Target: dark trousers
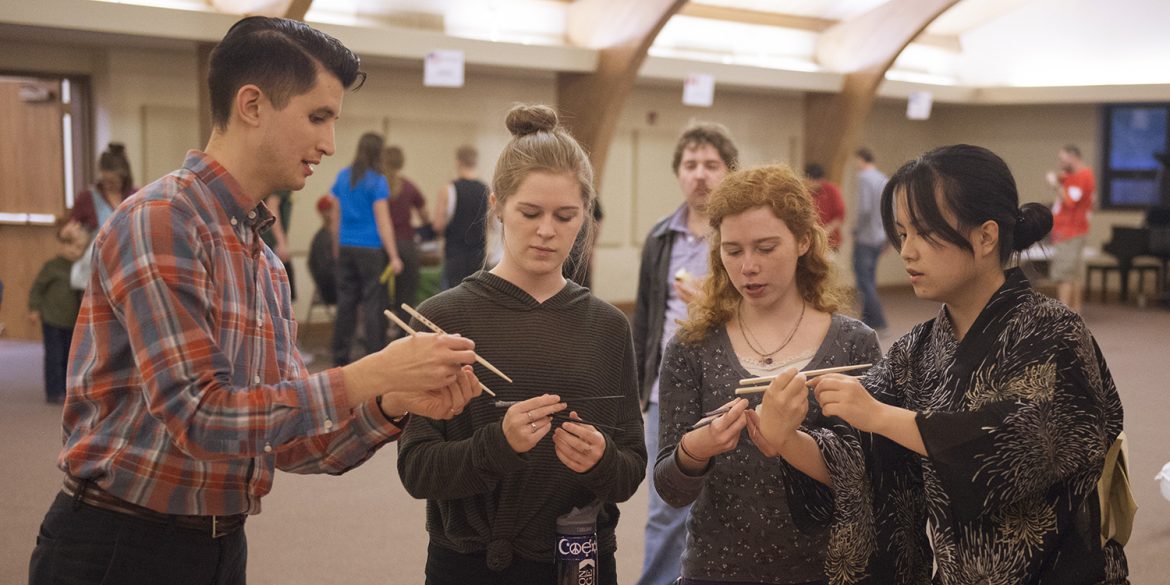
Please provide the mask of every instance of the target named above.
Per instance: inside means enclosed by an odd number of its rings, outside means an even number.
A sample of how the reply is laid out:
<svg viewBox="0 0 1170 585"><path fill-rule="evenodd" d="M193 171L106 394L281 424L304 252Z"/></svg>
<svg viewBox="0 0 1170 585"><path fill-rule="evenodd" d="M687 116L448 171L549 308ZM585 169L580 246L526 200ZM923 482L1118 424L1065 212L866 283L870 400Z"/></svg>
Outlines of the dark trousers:
<svg viewBox="0 0 1170 585"><path fill-rule="evenodd" d="M337 274L338 300L332 346L335 366L347 365L350 361L350 353L360 304L364 333L363 346L365 355L381 350L386 345L386 331L388 324L383 312L389 305L387 286L378 281L388 262L388 257L383 249L342 246L339 250Z"/></svg>
<svg viewBox="0 0 1170 585"><path fill-rule="evenodd" d="M445 290L457 286L467 277L482 269L485 262L485 254L483 250L474 251L454 250L448 250L444 258L441 280L441 288Z"/></svg>
<svg viewBox="0 0 1170 585"><path fill-rule="evenodd" d="M66 393L66 379L69 354L73 332L72 328L66 329L47 324L42 322L42 327L44 351L44 379L46 400L50 402L62 402Z"/></svg>
<svg viewBox="0 0 1170 585"><path fill-rule="evenodd" d="M246 579L247 542L243 529L215 540L208 534L179 528L92 507L74 500L60 492L44 518L30 562L29 585L159 585L245 585Z"/></svg>
<svg viewBox="0 0 1170 585"><path fill-rule="evenodd" d="M398 240L396 244L399 256L403 264L403 270L395 277L395 297L393 305L393 309L405 322L409 323L412 317L400 307L402 303L406 303L414 307L418 302L417 297L420 279L420 269L421 263L417 244L412 240Z"/></svg>
<svg viewBox="0 0 1170 585"><path fill-rule="evenodd" d="M503 571L495 571L488 568L485 553L462 554L431 544L428 548L428 557L425 570L427 585L557 585L556 565L552 562L537 562L515 557L511 565ZM616 563L613 552L598 555L598 575L595 585L617 585Z"/></svg>

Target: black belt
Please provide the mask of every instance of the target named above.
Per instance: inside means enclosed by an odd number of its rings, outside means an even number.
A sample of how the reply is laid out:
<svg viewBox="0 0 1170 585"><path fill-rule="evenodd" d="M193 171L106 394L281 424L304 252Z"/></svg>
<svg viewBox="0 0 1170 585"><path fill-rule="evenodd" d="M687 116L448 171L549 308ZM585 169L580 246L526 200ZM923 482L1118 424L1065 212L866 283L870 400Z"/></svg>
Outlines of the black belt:
<svg viewBox="0 0 1170 585"><path fill-rule="evenodd" d="M97 508L123 514L156 523L172 525L178 528L209 534L213 539L229 535L242 528L248 515L240 514L221 516L185 515L165 514L128 502L110 494L89 480L81 480L67 475L64 481L63 492L75 500Z"/></svg>

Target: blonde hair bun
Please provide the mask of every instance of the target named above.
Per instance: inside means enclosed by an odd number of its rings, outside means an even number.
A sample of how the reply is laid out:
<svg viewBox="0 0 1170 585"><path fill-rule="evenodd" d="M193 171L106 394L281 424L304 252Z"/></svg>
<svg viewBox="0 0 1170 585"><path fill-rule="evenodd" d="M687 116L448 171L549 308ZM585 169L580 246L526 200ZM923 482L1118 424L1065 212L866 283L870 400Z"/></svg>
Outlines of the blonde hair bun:
<svg viewBox="0 0 1170 585"><path fill-rule="evenodd" d="M548 106L536 104L535 105L519 104L511 109L506 118L506 126L514 137L520 137L543 131L548 132L556 128L559 123L558 115L554 109Z"/></svg>

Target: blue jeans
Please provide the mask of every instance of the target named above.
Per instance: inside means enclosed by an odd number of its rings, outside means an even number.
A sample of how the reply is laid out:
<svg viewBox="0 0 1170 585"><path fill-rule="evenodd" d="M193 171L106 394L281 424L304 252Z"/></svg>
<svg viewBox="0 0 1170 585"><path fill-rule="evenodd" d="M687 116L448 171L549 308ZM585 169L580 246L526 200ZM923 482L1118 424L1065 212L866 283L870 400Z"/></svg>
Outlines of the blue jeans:
<svg viewBox="0 0 1170 585"><path fill-rule="evenodd" d="M63 493L58 493L41 526L30 562L29 581L30 585L116 583L120 585L244 585L246 577L247 544L243 528L219 539L212 539L209 534L199 533L77 503Z"/></svg>
<svg viewBox="0 0 1170 585"><path fill-rule="evenodd" d="M682 554L686 547L686 522L691 507L674 508L660 498L654 486L654 467L659 449L659 403L650 403L646 418L646 441L648 457L648 472L647 476L649 504L649 510L645 532L645 550L642 574L637 585L671 585L680 577Z"/></svg>
<svg viewBox="0 0 1170 585"><path fill-rule="evenodd" d="M855 243L853 251L853 266L856 279L856 284L862 304L862 311L861 320L876 331L886 328L887 322L882 309L876 286L876 269L879 257L884 248L884 244L876 246L859 243Z"/></svg>

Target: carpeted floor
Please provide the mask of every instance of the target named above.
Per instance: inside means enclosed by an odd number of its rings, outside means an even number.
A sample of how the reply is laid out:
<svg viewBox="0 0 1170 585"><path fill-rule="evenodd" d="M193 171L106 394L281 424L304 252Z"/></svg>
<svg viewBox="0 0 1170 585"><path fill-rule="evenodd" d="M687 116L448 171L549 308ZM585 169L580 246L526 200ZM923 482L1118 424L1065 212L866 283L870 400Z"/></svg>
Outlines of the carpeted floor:
<svg viewBox="0 0 1170 585"><path fill-rule="evenodd" d="M421 584L427 543L423 503L407 495L396 476L394 446L389 446L360 468L342 477L279 475L272 494L264 499L264 513L247 521L250 545L249 580L253 585L343 584ZM1085 317L1103 349L1119 387L1126 411L1126 428L1131 439L1132 479L1141 510L1128 551L1134 584L1164 583L1170 571L1170 503L1162 498L1153 477L1170 458L1170 385L1157 365L1170 362L1170 310L1090 303ZM44 404L41 381L41 345L0 339L0 459L8 465L0 480L0 584L21 584L27 581L27 565L41 517L60 485L61 476L54 463L61 443L59 407ZM642 528L646 515L645 486L623 506L618 533L618 570L621 583L634 583L640 570L642 557ZM935 305L915 300L908 290L884 291L891 328L884 346L915 323L934 315ZM306 339L307 348L320 348L313 370L325 365L324 339Z"/></svg>

